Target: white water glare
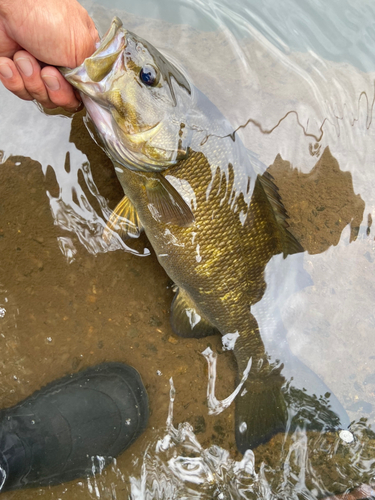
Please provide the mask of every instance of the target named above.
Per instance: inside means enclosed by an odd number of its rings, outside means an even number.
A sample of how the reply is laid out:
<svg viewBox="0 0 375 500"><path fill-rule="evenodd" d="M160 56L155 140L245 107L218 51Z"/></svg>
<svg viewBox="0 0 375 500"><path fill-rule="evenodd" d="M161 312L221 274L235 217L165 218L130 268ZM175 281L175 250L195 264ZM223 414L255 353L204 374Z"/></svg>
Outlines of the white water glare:
<svg viewBox="0 0 375 500"><path fill-rule="evenodd" d="M252 451L247 450L241 461L232 460L228 451L216 445L204 449L198 441L190 424L186 422L179 424L177 428L173 426L173 407L176 393L172 377L170 383L170 401L165 435L157 440L156 444L149 445L144 454L140 477L130 476L131 492L130 498L134 500L211 499L224 500L244 498L253 491L253 484L258 481L258 476L254 470L254 455Z"/></svg>
<svg viewBox="0 0 375 500"><path fill-rule="evenodd" d="M207 395L208 411L209 415L217 415L229 407L241 390L243 385L247 379L252 365L252 358L250 358L242 376L242 379L232 394L223 400L219 401L215 395L216 372L217 354L212 351L210 347L207 347L202 353L208 364L208 378Z"/></svg>

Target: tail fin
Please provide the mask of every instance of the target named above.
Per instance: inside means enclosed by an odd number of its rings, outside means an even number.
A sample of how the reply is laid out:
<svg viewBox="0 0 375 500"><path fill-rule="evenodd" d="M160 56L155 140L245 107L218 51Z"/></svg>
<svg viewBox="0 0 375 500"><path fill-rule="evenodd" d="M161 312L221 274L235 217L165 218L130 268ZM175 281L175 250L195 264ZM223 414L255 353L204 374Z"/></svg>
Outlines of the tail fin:
<svg viewBox="0 0 375 500"><path fill-rule="evenodd" d="M253 448L266 441L279 432L285 432L288 418L287 407L282 390L285 380L281 372L284 366L277 362L270 364L261 339L258 325L254 316L250 312L247 323L242 326L244 333L237 338L234 347L234 354L236 358L238 369L238 378L241 378L251 356L252 366L248 377L241 392L236 398L236 427L235 431L237 447L242 454L249 448Z"/></svg>
<svg viewBox="0 0 375 500"><path fill-rule="evenodd" d="M236 397L236 427L235 431L237 447L242 454L249 448L254 448L267 441L274 435L280 432L285 432L287 424L287 408L281 388L285 380L280 373L281 369L275 369L266 374L259 373L252 377L250 376L244 385L245 389Z"/></svg>

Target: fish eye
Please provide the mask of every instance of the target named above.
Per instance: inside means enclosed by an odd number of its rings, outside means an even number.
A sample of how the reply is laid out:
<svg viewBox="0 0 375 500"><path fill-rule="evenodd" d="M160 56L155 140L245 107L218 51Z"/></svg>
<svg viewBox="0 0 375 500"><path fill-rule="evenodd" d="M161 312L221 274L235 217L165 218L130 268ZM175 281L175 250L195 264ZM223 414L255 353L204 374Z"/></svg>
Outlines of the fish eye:
<svg viewBox="0 0 375 500"><path fill-rule="evenodd" d="M143 83L148 86L153 86L157 85L159 79L158 77L158 73L155 67L151 65L147 64L141 69L140 74L140 78Z"/></svg>

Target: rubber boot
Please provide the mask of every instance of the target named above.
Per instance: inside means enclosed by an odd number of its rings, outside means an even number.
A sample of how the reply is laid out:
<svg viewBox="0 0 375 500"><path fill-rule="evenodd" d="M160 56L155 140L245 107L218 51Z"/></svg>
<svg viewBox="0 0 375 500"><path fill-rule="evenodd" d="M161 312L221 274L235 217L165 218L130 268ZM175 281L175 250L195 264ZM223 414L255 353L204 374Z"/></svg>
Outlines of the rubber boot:
<svg viewBox="0 0 375 500"><path fill-rule="evenodd" d="M11 408L0 410L0 487L3 475L3 483L1 491L58 484L94 474L129 447L146 428L149 414L147 394L139 374L134 368L120 363L104 363L67 377L54 381Z"/></svg>

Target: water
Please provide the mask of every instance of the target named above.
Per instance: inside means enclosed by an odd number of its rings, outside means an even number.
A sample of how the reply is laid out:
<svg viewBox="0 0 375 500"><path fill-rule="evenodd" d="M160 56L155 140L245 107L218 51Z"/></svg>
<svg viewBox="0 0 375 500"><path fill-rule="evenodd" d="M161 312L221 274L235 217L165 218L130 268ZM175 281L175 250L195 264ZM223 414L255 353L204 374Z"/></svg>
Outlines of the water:
<svg viewBox="0 0 375 500"><path fill-rule="evenodd" d="M81 112L73 118L43 115L34 104L21 102L1 88L0 236L0 345L1 405L11 406L47 383L67 373L108 360L130 362L141 374L150 395L151 418L148 431L110 467L93 478L51 488L3 494L6 499L57 498L135 498L317 498L371 481L374 475L374 436L367 430L375 421L374 328L373 300L374 296L374 127L372 121L374 94L372 8L371 2L291 2L245 2L175 2L115 3L111 7L85 2L103 34L114 14L121 16L125 25L154 44L185 67L195 83L230 120L249 149L273 175L290 217L290 227L308 251L283 260L281 256L273 257L266 269L267 292L253 309L269 353L285 362L285 372L298 383L314 384L310 371L301 369L298 359L321 377L357 423L350 428L355 440L349 444L338 435L296 432L286 438L282 435L243 458L235 449L233 403L217 416L207 413L207 363L202 353L209 347L218 355L215 399L221 402L234 390L236 367L230 352L223 352L220 338L186 339L174 337L169 325L169 309L173 294L171 283L158 264L144 236L125 245L118 239L105 243L101 237L106 218L123 195L110 162L94 145L84 129ZM170 377L175 387L173 419L170 404Z"/></svg>

